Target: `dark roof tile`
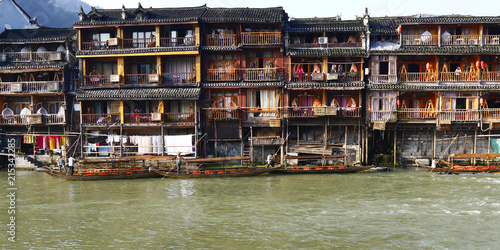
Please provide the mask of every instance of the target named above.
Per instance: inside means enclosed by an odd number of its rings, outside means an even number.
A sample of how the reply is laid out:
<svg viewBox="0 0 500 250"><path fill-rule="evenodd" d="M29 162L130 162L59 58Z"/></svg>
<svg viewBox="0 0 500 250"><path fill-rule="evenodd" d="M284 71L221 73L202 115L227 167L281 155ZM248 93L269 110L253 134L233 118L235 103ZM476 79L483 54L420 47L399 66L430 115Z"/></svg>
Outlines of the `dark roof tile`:
<svg viewBox="0 0 500 250"><path fill-rule="evenodd" d="M286 13L282 7L275 7L273 8L208 8L202 16L201 20L205 22L225 22L248 23L281 23L288 18Z"/></svg>
<svg viewBox="0 0 500 250"><path fill-rule="evenodd" d="M460 15L444 15L442 16L429 16L425 17L419 16L403 17L399 17L397 21L398 23L402 24L425 23L433 23L437 24L444 23L500 23L500 16L482 16Z"/></svg>
<svg viewBox="0 0 500 250"><path fill-rule="evenodd" d="M208 88L213 87L211 88L230 87L242 88L259 87L281 87L283 86L283 82L275 81L277 82L248 82L244 81L246 82L207 82L201 83L202 87Z"/></svg>
<svg viewBox="0 0 500 250"><path fill-rule="evenodd" d="M397 35L397 28L398 26L396 17L382 17L380 18L370 18L369 23L370 28L370 32L378 34L380 34Z"/></svg>
<svg viewBox="0 0 500 250"><path fill-rule="evenodd" d="M365 49L361 48L309 48L305 49L289 48L287 50L287 56L365 56L366 54Z"/></svg>
<svg viewBox="0 0 500 250"><path fill-rule="evenodd" d="M32 42L34 43L45 42L49 42L64 41L69 40L76 39L77 30L72 28L47 28L43 28L31 29L20 29L6 30L0 34L0 43L4 43L21 42L28 43Z"/></svg>
<svg viewBox="0 0 500 250"><path fill-rule="evenodd" d="M359 19L357 20L351 20L343 21L339 20L335 17L330 18L295 18L291 20L285 25L284 30L287 32L344 32L365 31L366 27L363 25L363 21Z"/></svg>
<svg viewBox="0 0 500 250"><path fill-rule="evenodd" d="M200 88L129 88L127 89L107 89L85 90L80 90L76 95L78 100L107 100L111 99L128 100L164 100L168 99L173 100L198 100L200 93Z"/></svg>
<svg viewBox="0 0 500 250"><path fill-rule="evenodd" d="M285 86L285 88L289 89L300 88L300 89L305 88L357 88L357 89L365 87L365 83L361 81L358 81L354 82L310 82L290 83Z"/></svg>

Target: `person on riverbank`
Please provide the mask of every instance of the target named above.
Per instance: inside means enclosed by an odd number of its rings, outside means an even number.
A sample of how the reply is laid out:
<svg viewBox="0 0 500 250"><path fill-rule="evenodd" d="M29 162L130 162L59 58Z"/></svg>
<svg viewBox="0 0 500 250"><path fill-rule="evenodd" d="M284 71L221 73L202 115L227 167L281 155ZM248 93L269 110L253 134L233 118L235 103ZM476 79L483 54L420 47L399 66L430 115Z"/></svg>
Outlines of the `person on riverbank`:
<svg viewBox="0 0 500 250"><path fill-rule="evenodd" d="M265 167L270 167L270 166L274 168L274 155L270 155L272 154L268 155L267 160L267 166Z"/></svg>
<svg viewBox="0 0 500 250"><path fill-rule="evenodd" d="M64 158L63 160L62 155L59 155L57 159L56 160L58 167L59 171L61 172L63 169L65 173L66 171L66 169L64 165Z"/></svg>
<svg viewBox="0 0 500 250"><path fill-rule="evenodd" d="M68 159L68 164L70 175L73 175L74 171L74 166L76 159L72 156L71 155Z"/></svg>
<svg viewBox="0 0 500 250"><path fill-rule="evenodd" d="M177 173L180 173L181 161L181 160L183 157L181 156L181 152L178 152L176 158Z"/></svg>

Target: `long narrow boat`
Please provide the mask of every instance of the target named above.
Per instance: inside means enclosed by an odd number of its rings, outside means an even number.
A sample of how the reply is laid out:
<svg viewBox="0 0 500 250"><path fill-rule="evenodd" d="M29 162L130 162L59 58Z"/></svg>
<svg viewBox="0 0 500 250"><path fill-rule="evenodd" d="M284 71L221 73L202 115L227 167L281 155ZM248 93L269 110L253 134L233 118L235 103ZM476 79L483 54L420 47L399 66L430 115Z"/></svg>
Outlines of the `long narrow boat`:
<svg viewBox="0 0 500 250"><path fill-rule="evenodd" d="M45 171L48 174L55 177L67 180L78 181L108 180L117 179L133 179L144 178L161 177L157 172L151 171L151 169L91 169L80 170L74 171L73 176L67 173L46 168Z"/></svg>
<svg viewBox="0 0 500 250"><path fill-rule="evenodd" d="M182 169L178 174L175 169L166 170L150 169L153 171L165 177L172 178L208 178L231 177L243 177L254 176L263 174L268 173L272 171L277 168L266 168L244 167L230 168L232 167L226 167L226 163L233 161L239 161L251 159L248 157L218 157L214 158L206 158L188 159L187 162L190 163L203 164L207 164L220 163L220 168L214 169Z"/></svg>
<svg viewBox="0 0 500 250"><path fill-rule="evenodd" d="M354 166L350 167L346 166L299 166L283 168L278 168L272 171L272 173L281 174L308 174L331 173L353 173L363 171L375 167L371 165L369 166Z"/></svg>
<svg viewBox="0 0 500 250"><path fill-rule="evenodd" d="M371 165L367 166L345 166L341 165L339 166L335 165L335 166L330 165L326 166L312 165L305 166L294 166L290 167L286 166L273 170L272 173L281 174L308 174L331 173L353 173L362 171L375 167ZM313 156L293 156L287 155L285 159L289 160L291 159L311 161L324 160L335 158L344 158L348 155L335 155Z"/></svg>
<svg viewBox="0 0 500 250"><path fill-rule="evenodd" d="M500 153L480 153L478 154L462 154L450 155L451 162L445 162L447 166L433 168L430 166L425 166L417 162L416 164L432 172L449 173L493 173L500 172L500 166L489 163L493 162L497 162L497 160L491 160L493 159L500 158ZM456 161L463 162L457 164ZM467 161L466 164L462 161ZM482 162L478 165L477 162Z"/></svg>

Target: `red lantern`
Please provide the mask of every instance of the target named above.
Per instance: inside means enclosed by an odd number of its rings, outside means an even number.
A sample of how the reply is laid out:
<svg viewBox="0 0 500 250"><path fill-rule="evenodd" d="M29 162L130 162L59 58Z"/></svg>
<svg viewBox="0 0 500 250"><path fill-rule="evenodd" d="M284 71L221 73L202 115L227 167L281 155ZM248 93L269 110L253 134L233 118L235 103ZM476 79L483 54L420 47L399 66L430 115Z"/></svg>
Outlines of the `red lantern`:
<svg viewBox="0 0 500 250"><path fill-rule="evenodd" d="M430 68L430 63L427 63L426 65L426 69L429 70Z"/></svg>
<svg viewBox="0 0 500 250"><path fill-rule="evenodd" d="M485 66L485 65L484 61L481 61L481 68L484 68Z"/></svg>
<svg viewBox="0 0 500 250"><path fill-rule="evenodd" d="M396 100L396 104L399 108L400 104L401 104L399 99Z"/></svg>
<svg viewBox="0 0 500 250"><path fill-rule="evenodd" d="M482 106L484 104L484 100L485 99L481 98L479 100L480 105Z"/></svg>
<svg viewBox="0 0 500 250"><path fill-rule="evenodd" d="M401 32L401 28L402 29L400 25L397 29L398 34L402 33Z"/></svg>
<svg viewBox="0 0 500 250"><path fill-rule="evenodd" d="M476 61L476 68L479 68L480 64L480 62L478 61Z"/></svg>

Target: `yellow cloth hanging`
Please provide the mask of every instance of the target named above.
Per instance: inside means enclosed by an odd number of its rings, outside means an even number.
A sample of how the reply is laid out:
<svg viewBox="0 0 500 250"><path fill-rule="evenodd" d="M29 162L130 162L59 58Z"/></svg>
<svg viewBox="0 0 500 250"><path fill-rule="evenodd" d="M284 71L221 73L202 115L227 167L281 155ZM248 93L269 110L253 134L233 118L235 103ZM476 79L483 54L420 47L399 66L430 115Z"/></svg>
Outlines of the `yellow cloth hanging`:
<svg viewBox="0 0 500 250"><path fill-rule="evenodd" d="M56 148L56 143L54 138L50 137L49 142L49 149L50 149L52 150Z"/></svg>

